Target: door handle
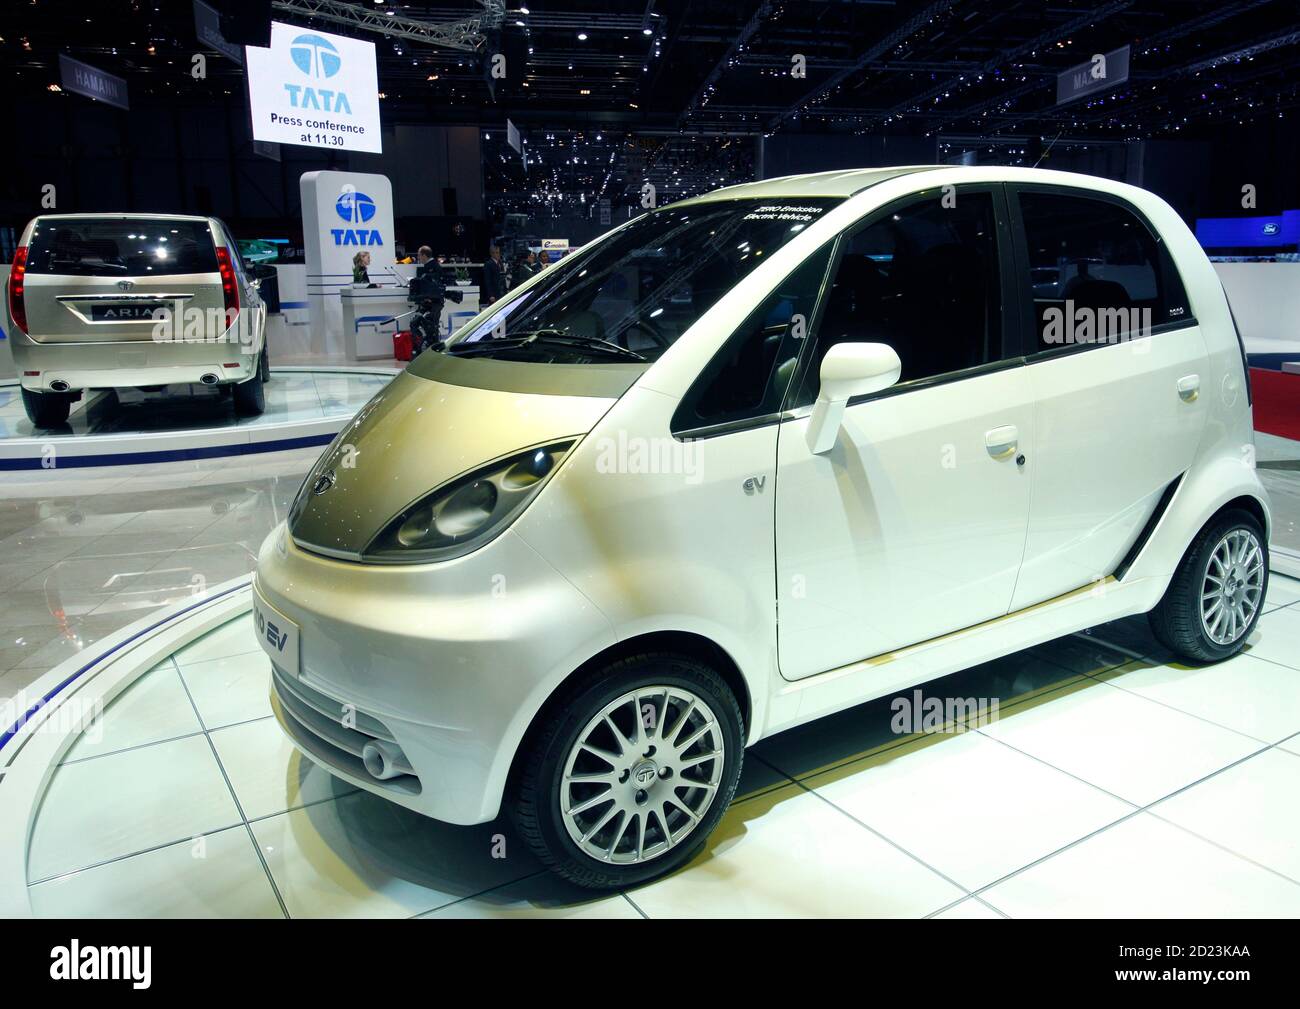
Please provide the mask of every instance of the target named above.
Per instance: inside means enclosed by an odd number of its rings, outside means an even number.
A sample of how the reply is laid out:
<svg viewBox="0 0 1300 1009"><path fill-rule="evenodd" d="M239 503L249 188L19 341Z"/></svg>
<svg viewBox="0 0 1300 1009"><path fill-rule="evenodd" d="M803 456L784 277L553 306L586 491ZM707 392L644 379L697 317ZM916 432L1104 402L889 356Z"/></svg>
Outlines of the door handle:
<svg viewBox="0 0 1300 1009"><path fill-rule="evenodd" d="M1198 374L1192 374L1179 379L1177 383L1177 388L1179 396L1184 402L1192 402L1198 399L1200 383L1200 379Z"/></svg>
<svg viewBox="0 0 1300 1009"><path fill-rule="evenodd" d="M1015 454L1018 446L1018 428L1012 424L987 431L985 436L986 446L991 456L996 459L1006 458Z"/></svg>

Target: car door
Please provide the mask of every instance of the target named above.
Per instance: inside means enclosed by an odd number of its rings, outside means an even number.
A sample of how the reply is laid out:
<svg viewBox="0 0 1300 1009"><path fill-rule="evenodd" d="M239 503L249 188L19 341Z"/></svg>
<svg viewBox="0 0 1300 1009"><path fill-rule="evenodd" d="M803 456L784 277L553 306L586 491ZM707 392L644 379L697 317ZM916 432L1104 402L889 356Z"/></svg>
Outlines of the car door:
<svg viewBox="0 0 1300 1009"><path fill-rule="evenodd" d="M1016 297L1003 262L1011 257L1002 187L972 186L928 190L876 211L841 238L831 283L819 307L812 336L778 440L776 534L779 664L783 677L793 680L873 657L1006 614L1023 553L1029 510L1029 482L1022 460L1033 455L1033 402L1019 350ZM832 344L843 342L887 342L903 362L899 383L883 392L849 401L835 444L824 455L813 452L808 439L808 408L817 395L819 362Z"/></svg>
<svg viewBox="0 0 1300 1009"><path fill-rule="evenodd" d="M1035 403L1035 451L1029 462L1033 502L1023 564L1012 606L1016 610L1115 575L1155 514L1162 496L1190 466L1205 425L1206 411L1199 387L1206 350L1173 260L1145 218L1124 200L1087 190L1024 185L1008 187L1020 282L1026 292L1027 374Z"/></svg>

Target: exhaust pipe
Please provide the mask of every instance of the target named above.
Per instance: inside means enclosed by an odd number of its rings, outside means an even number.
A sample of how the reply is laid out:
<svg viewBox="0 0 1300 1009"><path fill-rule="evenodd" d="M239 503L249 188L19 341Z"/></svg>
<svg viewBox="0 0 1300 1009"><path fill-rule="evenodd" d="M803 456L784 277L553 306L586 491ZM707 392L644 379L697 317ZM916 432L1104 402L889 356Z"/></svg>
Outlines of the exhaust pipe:
<svg viewBox="0 0 1300 1009"><path fill-rule="evenodd" d="M55 392L67 392L70 387L66 381L57 379L50 382L50 389Z"/></svg>
<svg viewBox="0 0 1300 1009"><path fill-rule="evenodd" d="M362 748L362 760L367 771L373 777L379 780L387 780L400 776L414 773L402 750L394 744L383 740L370 740Z"/></svg>
<svg viewBox="0 0 1300 1009"><path fill-rule="evenodd" d="M212 386L218 384L219 379L218 375L211 373L206 373L200 377L201 384Z"/></svg>

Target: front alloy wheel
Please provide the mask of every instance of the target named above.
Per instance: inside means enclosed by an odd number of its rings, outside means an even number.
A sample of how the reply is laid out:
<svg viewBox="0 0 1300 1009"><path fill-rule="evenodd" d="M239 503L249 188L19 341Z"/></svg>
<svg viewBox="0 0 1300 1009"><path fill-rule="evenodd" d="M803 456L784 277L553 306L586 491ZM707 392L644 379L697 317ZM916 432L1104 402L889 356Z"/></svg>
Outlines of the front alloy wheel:
<svg viewBox="0 0 1300 1009"><path fill-rule="evenodd" d="M519 756L507 805L519 833L542 862L573 883L592 888L620 888L669 873L698 853L733 798L740 773L744 734L742 715L734 693L714 669L693 657L670 653L648 653L614 661L581 674L538 718Z"/></svg>
<svg viewBox="0 0 1300 1009"><path fill-rule="evenodd" d="M624 693L602 709L583 728L566 761L560 801L565 826L572 841L591 857L611 863L638 864L657 858L685 840L701 822L716 797L725 765L726 741L716 716L704 698L689 690L665 685L653 685Z"/></svg>

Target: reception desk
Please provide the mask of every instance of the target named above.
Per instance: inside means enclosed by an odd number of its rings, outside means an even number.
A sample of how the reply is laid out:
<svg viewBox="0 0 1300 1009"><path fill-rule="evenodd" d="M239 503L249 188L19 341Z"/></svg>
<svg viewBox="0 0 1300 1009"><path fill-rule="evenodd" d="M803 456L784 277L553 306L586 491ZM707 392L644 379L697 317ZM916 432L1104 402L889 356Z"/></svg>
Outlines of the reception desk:
<svg viewBox="0 0 1300 1009"><path fill-rule="evenodd" d="M345 354L349 359L361 361L393 358L392 335L399 329L409 328L409 314L413 308L408 302L406 289L397 286L375 288L355 287L342 288L339 293Z"/></svg>
<svg viewBox="0 0 1300 1009"><path fill-rule="evenodd" d="M407 302L407 288L398 286L381 286L376 288L344 287L339 292L345 353L349 359L361 361L366 360L391 359L393 355L392 337L396 331L410 328L410 318L415 306ZM478 313L478 287L457 284L454 288L462 293L462 300L459 304L449 299L445 302L441 319L441 332L444 339L464 322Z"/></svg>

